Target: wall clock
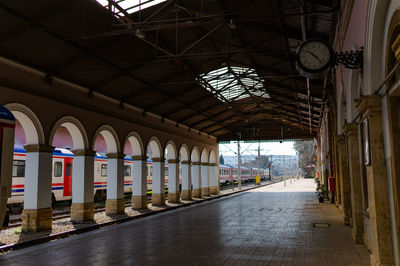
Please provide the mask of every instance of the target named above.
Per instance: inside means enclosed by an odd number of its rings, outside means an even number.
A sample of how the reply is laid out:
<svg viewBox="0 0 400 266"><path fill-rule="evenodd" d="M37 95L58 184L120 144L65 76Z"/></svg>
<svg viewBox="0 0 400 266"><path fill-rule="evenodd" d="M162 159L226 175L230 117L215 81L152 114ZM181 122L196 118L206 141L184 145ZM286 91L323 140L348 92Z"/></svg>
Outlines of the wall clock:
<svg viewBox="0 0 400 266"><path fill-rule="evenodd" d="M298 70L300 74L308 78L312 79L322 77L330 68L334 64L335 60L335 54L332 49L325 41L318 39L311 39L301 43L296 52L296 65Z"/></svg>

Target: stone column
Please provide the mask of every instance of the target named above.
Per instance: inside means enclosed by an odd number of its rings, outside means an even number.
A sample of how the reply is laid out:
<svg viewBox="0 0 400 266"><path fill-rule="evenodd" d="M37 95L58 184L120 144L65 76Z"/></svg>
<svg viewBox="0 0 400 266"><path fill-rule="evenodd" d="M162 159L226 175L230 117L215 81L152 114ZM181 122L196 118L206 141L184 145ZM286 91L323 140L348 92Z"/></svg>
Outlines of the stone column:
<svg viewBox="0 0 400 266"><path fill-rule="evenodd" d="M107 191L106 210L106 214L120 214L125 212L124 186L124 154L118 153L110 153L106 155L108 159L107 178Z"/></svg>
<svg viewBox="0 0 400 266"><path fill-rule="evenodd" d="M173 203L179 203L180 201L179 180L179 160L168 160L168 202Z"/></svg>
<svg viewBox="0 0 400 266"><path fill-rule="evenodd" d="M192 175L193 185L192 196L195 198L201 198L201 177L200 166L200 162L192 162Z"/></svg>
<svg viewBox="0 0 400 266"><path fill-rule="evenodd" d="M370 261L371 265L393 265L392 241L391 236L389 205L388 196L387 171L385 161L383 135L383 131L381 111L381 97L377 95L372 95L368 96L361 96L356 105L362 116L361 122L368 118L369 129L370 165L366 165L366 171L368 191L369 209L371 240L371 250Z"/></svg>
<svg viewBox="0 0 400 266"><path fill-rule="evenodd" d="M359 163L358 130L358 123L347 123L344 127L344 131L346 135L347 139L348 158L349 164L350 183L351 193L352 220L352 237L354 242L358 244L363 244L363 236L364 230L362 208L362 195L361 180Z"/></svg>
<svg viewBox="0 0 400 266"><path fill-rule="evenodd" d="M344 215L344 224L350 224L351 214L351 205L350 184L349 171L347 161L346 139L344 135L338 135L337 147L339 155L339 168L341 193L343 213Z"/></svg>
<svg viewBox="0 0 400 266"><path fill-rule="evenodd" d="M341 180L340 175L340 169L339 167L340 163L339 159L338 140L338 136L336 135L334 142L334 155L335 157L334 162L335 160L335 166L334 170L335 174L336 194L336 198L337 206L338 204L340 210L343 211L342 206Z"/></svg>
<svg viewBox="0 0 400 266"><path fill-rule="evenodd" d="M210 194L214 195L218 195L219 193L219 187L218 168L216 164L214 163L210 163L209 166L209 171L210 189Z"/></svg>
<svg viewBox="0 0 400 266"><path fill-rule="evenodd" d="M165 205L165 180L164 163L165 159L163 158L152 158L153 171L152 174L152 205L155 206L160 206Z"/></svg>
<svg viewBox="0 0 400 266"><path fill-rule="evenodd" d="M133 162L133 173L132 192L132 196L131 200L133 209L144 209L148 208L147 187L147 156L132 156Z"/></svg>
<svg viewBox="0 0 400 266"><path fill-rule="evenodd" d="M209 182L209 178L208 163L201 163L201 192L202 196L209 196L209 186L210 186Z"/></svg>
<svg viewBox="0 0 400 266"><path fill-rule="evenodd" d="M73 150L74 155L72 171L72 201L70 217L72 222L89 221L94 221L94 160L95 152L92 150Z"/></svg>
<svg viewBox="0 0 400 266"><path fill-rule="evenodd" d="M191 162L189 161L183 161L181 162L182 166L182 187L181 196L182 200L191 200L192 198L192 186L191 167Z"/></svg>
<svg viewBox="0 0 400 266"><path fill-rule="evenodd" d="M52 155L54 147L49 145L40 144L36 145L25 145L26 155L24 201L24 209L22 213L22 230L25 232L34 232L52 229L52 210L51 206L52 180Z"/></svg>

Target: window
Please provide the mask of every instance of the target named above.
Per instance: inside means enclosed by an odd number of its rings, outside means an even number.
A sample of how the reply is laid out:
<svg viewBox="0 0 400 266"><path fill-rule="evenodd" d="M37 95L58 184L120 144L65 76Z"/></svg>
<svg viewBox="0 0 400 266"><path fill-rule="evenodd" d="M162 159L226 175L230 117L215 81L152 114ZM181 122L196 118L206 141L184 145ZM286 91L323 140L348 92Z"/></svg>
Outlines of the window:
<svg viewBox="0 0 400 266"><path fill-rule="evenodd" d="M71 163L66 163L66 176L70 177L71 175L71 170L72 166Z"/></svg>
<svg viewBox="0 0 400 266"><path fill-rule="evenodd" d="M129 14L131 14L142 10L147 8L161 3L167 0L141 0L143 1L135 0L119 0L114 2L117 4ZM122 12L118 9L114 7L111 7L111 11L113 12L115 16L119 18L124 17L124 13ZM107 0L95 0L104 7L110 10L109 5L109 1Z"/></svg>
<svg viewBox="0 0 400 266"><path fill-rule="evenodd" d="M107 164L101 164L101 175L102 177L106 177L107 175Z"/></svg>
<svg viewBox="0 0 400 266"><path fill-rule="evenodd" d="M62 175L62 162L55 162L54 165L54 177L61 177Z"/></svg>
<svg viewBox="0 0 400 266"><path fill-rule="evenodd" d="M124 175L125 177L130 176L131 176L131 166L129 165L125 165L124 168Z"/></svg>
<svg viewBox="0 0 400 266"><path fill-rule="evenodd" d="M15 177L24 177L25 173L25 161L23 160L15 160L13 161L13 165L12 176Z"/></svg>
<svg viewBox="0 0 400 266"><path fill-rule="evenodd" d="M368 193L367 173L367 168L366 170L367 165L363 163L365 162L365 156L366 152L365 149L365 145L362 145L361 149L362 149L361 155L363 164L362 163L361 172L362 189L363 207L364 213L368 213L369 206ZM361 134L361 143L365 144L365 135L363 134ZM360 125L360 131L363 132L364 132L364 128L365 124L363 123L361 124Z"/></svg>
<svg viewBox="0 0 400 266"><path fill-rule="evenodd" d="M223 67L201 75L198 79L202 86L207 90L214 94L216 98L223 102L230 102L250 97L251 95L268 99L270 97L264 85L264 78L259 77L256 69L233 66L228 67Z"/></svg>

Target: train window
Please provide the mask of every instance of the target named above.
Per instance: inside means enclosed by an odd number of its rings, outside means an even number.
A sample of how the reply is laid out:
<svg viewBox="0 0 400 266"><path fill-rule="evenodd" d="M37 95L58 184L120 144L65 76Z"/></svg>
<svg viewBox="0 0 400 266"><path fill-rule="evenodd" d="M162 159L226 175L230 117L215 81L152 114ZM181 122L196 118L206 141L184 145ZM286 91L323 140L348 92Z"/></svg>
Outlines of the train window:
<svg viewBox="0 0 400 266"><path fill-rule="evenodd" d="M130 176L131 176L131 166L129 165L125 165L124 168L124 175L125 177Z"/></svg>
<svg viewBox="0 0 400 266"><path fill-rule="evenodd" d="M71 163L66 163L66 176L69 176L67 177L71 176L71 170L72 166Z"/></svg>
<svg viewBox="0 0 400 266"><path fill-rule="evenodd" d="M101 175L102 177L106 177L107 175L107 164L101 164Z"/></svg>
<svg viewBox="0 0 400 266"><path fill-rule="evenodd" d="M23 160L15 160L13 161L13 165L12 176L15 177L24 177L25 173L25 161Z"/></svg>
<svg viewBox="0 0 400 266"><path fill-rule="evenodd" d="M62 162L55 162L54 165L54 177L61 177L62 175Z"/></svg>

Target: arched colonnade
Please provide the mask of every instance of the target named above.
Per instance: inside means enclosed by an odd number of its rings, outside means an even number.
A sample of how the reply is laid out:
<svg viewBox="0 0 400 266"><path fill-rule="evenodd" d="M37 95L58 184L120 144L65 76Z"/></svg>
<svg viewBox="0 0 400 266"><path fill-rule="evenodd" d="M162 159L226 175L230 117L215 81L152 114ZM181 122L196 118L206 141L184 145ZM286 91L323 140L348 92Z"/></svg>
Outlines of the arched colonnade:
<svg viewBox="0 0 400 266"><path fill-rule="evenodd" d="M14 115L24 131L26 144L25 148L26 152L25 173L23 222L22 226L24 231L37 231L49 229L52 225L52 182L53 152L55 148L52 144L56 134L57 129L61 127L67 130L72 140L73 165L72 170L72 194L71 221L89 221L94 219L94 196L95 174L94 163L96 154L95 147L96 139L100 136L104 140L107 160L106 209L106 214L119 214L125 212L124 188L127 184L124 180L124 161L127 157L124 153L124 149L127 145L131 152L132 166L131 176L132 208L147 208L147 189L148 163L152 163L152 205L164 205L166 201L165 194L165 162L168 161L168 202L178 202L196 197L208 196L219 192L217 165L217 145L197 144L181 142L161 136L154 135L142 137L140 133L133 130L125 133L118 132L115 128L107 123L101 124L93 133L89 134L84 122L73 116L63 116L56 121L47 135L43 127L43 122L28 106L17 103L11 103L5 105ZM146 157L150 148L151 159Z"/></svg>

